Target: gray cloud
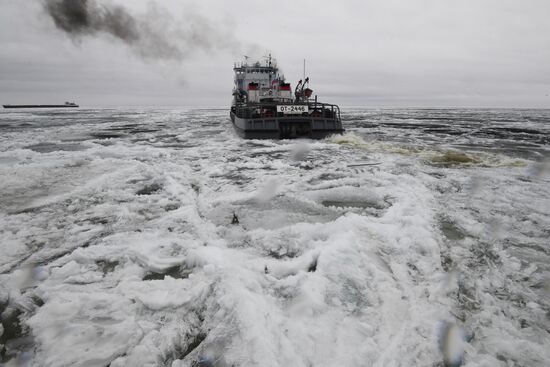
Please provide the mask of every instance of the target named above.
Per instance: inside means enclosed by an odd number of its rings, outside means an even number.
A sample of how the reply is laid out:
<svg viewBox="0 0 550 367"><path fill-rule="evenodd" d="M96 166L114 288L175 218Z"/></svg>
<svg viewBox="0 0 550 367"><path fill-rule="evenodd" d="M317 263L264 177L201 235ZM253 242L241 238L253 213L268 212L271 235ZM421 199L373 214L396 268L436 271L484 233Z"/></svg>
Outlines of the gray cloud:
<svg viewBox="0 0 550 367"><path fill-rule="evenodd" d="M550 4L549 0L531 0L523 3L516 0L457 1L431 0L348 0L320 3L314 0L279 0L276 5L255 0L240 0L239 4L222 0L70 0L65 3L75 7L68 10L53 9L56 18L49 15L47 5L64 5L62 0L0 0L0 103L55 103L66 100L76 100L82 105L210 105L225 106L230 103L233 80L232 62L242 59L242 55L261 56L270 50L293 86L302 76L303 59L307 58L307 73L320 100L346 105L381 106L550 107L550 50L549 46L550 24L547 20ZM264 46L251 53L248 45L259 41Z"/></svg>

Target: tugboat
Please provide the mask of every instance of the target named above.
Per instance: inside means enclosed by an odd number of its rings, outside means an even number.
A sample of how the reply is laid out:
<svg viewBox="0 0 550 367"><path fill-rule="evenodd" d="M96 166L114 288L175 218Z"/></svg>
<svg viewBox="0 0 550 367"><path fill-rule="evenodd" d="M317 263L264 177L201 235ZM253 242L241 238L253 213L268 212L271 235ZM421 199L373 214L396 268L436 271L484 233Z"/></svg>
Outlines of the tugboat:
<svg viewBox="0 0 550 367"><path fill-rule="evenodd" d="M264 62L256 62L249 64L246 56L244 62L234 63L235 79L235 86L233 92L233 100L230 115L235 131L242 137L248 139L279 139L302 138L321 139L333 134L340 134L344 132L340 116L340 110L337 105L318 102L317 96L313 97L313 90L309 88L309 77L299 81L292 96L291 85L285 81L284 75L280 74L275 60L269 55Z"/></svg>

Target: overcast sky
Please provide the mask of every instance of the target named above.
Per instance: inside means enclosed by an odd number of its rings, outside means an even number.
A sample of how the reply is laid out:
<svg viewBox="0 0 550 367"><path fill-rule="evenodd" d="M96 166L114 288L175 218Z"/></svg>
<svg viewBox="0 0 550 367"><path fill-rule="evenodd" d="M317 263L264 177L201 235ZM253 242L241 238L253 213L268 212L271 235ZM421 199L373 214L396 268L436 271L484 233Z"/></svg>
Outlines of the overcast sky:
<svg viewBox="0 0 550 367"><path fill-rule="evenodd" d="M195 1L183 0L95 0L101 4L119 4L127 8L129 13L160 32L166 27L172 29L166 35L185 55L167 60L135 48L104 33L74 39L56 27L51 17L44 11L43 0L0 0L0 103L49 103L73 100L84 106L147 105L164 106L227 106L230 102L233 83L233 62L240 60L243 54L261 55L271 51L293 87L302 74L302 60L307 58L307 73L320 100L348 106L383 107L550 107L550 0L343 0L327 2L316 0L240 1L208 0Z"/></svg>

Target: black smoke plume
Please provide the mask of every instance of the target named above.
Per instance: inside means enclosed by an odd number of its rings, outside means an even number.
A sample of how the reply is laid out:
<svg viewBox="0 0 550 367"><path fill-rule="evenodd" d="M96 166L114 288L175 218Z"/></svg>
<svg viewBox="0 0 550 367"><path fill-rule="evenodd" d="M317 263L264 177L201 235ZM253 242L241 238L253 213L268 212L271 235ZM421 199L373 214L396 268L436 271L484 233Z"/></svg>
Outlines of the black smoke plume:
<svg viewBox="0 0 550 367"><path fill-rule="evenodd" d="M196 14L186 17L185 28L181 27L168 12L153 5L149 6L148 11L140 17L135 16L122 6L104 2L99 3L95 0L43 0L46 11L52 19L57 28L63 31L72 38L77 41L85 38L102 34L106 34L128 45L135 53L146 59L168 59L181 60L198 50L210 50L223 49L232 51L238 54L239 44L230 34L221 32L206 19Z"/></svg>

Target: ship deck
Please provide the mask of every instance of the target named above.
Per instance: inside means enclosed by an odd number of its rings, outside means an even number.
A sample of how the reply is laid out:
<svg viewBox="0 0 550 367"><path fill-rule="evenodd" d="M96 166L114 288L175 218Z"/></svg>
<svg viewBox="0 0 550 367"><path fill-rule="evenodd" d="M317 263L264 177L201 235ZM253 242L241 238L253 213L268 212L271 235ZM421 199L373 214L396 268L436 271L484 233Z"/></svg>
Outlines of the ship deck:
<svg viewBox="0 0 550 367"><path fill-rule="evenodd" d="M232 107L230 115L235 130L242 138L257 139L281 139L302 138L321 139L334 134L340 134L344 132L340 117L340 111L337 105L316 102L299 104L287 103L267 102L269 103L260 103L240 104ZM286 114L281 112L277 112L277 106L281 105L292 106L306 106L308 111L300 114Z"/></svg>

